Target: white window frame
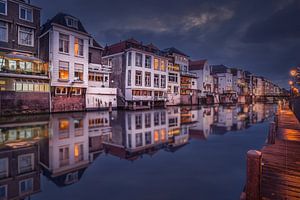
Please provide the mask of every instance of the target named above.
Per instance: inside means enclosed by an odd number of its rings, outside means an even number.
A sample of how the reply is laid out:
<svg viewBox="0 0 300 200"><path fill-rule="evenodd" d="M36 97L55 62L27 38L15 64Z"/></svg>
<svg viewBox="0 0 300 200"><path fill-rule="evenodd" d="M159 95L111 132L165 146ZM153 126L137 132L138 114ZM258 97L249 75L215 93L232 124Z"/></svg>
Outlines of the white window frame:
<svg viewBox="0 0 300 200"><path fill-rule="evenodd" d="M19 19L26 21L33 22L33 9L23 5L19 5ZM28 10L31 10L31 20L27 19L27 14ZM21 15L21 10L24 9L25 11L25 18L22 18Z"/></svg>
<svg viewBox="0 0 300 200"><path fill-rule="evenodd" d="M55 95L67 95L68 92L66 87L65 92L65 93L60 92L59 94L57 91L57 89L60 88L65 88L63 87L57 87L55 90ZM62 89L61 91L63 91Z"/></svg>
<svg viewBox="0 0 300 200"><path fill-rule="evenodd" d="M6 25L5 26L1 26L1 28L6 29L6 38L4 40L0 40L2 42L8 42L8 23L3 21L0 22L2 22ZM0 0L0 1L1 1L2 0Z"/></svg>
<svg viewBox="0 0 300 200"><path fill-rule="evenodd" d="M59 33L58 39L59 39L58 49L59 53L68 54L70 53L70 35L62 33ZM65 45L64 43L66 42L68 43L68 47L66 52ZM60 41L62 41L62 52L60 49ZM67 36L68 39L62 39L61 36Z"/></svg>
<svg viewBox="0 0 300 200"><path fill-rule="evenodd" d="M24 46L34 47L34 36L35 32L34 34L34 29L22 26L18 26L18 44ZM33 44L25 44L21 43L20 32L21 32L21 27L31 29L32 33L31 39L32 43ZM30 33L29 32L22 30L24 32Z"/></svg>
<svg viewBox="0 0 300 200"><path fill-rule="evenodd" d="M2 15L7 15L8 12L7 8L7 6L8 8L7 3L8 5L7 0L0 0L0 2L6 3L5 4L5 13L0 13Z"/></svg>
<svg viewBox="0 0 300 200"><path fill-rule="evenodd" d="M67 26L78 29L78 20L74 18L68 16L68 17L65 18ZM74 22L70 24L69 23L69 22Z"/></svg>
<svg viewBox="0 0 300 200"><path fill-rule="evenodd" d="M78 57L83 57L84 55L84 39L77 37L75 37L74 40L74 55ZM75 53L75 49L76 41L77 39L78 50L78 54ZM80 48L82 45L82 52L80 52ZM80 43L81 42L83 43Z"/></svg>
<svg viewBox="0 0 300 200"><path fill-rule="evenodd" d="M25 173L27 173L34 170L34 154L32 153L28 153L30 154L19 155L18 158L18 174ZM30 171L22 172L21 171L20 166L20 162L21 158L29 156L31 157L31 170Z"/></svg>

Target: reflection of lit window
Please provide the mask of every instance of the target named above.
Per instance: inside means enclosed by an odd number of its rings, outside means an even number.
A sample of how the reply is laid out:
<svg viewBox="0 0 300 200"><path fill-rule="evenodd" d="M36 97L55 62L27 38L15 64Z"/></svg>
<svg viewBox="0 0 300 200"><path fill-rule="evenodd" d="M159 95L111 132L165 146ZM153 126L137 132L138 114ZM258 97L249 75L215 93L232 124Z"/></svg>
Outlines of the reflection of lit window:
<svg viewBox="0 0 300 200"><path fill-rule="evenodd" d="M161 71L165 71L166 70L165 61L162 60L161 63Z"/></svg>
<svg viewBox="0 0 300 200"><path fill-rule="evenodd" d="M159 70L159 59L155 58L154 59L154 68L155 70Z"/></svg>
<svg viewBox="0 0 300 200"><path fill-rule="evenodd" d="M0 178L6 178L8 175L8 158L1 158L0 161Z"/></svg>
<svg viewBox="0 0 300 200"><path fill-rule="evenodd" d="M18 172L20 173L24 173L32 171L34 168L34 155L32 154L28 154L24 155L18 156Z"/></svg>
<svg viewBox="0 0 300 200"><path fill-rule="evenodd" d="M163 129L161 131L161 140L164 141L165 141L166 137L166 131L167 130Z"/></svg>
<svg viewBox="0 0 300 200"><path fill-rule="evenodd" d="M84 157L83 152L83 144L75 144L74 148L74 152L75 162L78 162L83 161Z"/></svg>
<svg viewBox="0 0 300 200"><path fill-rule="evenodd" d="M33 191L33 180L32 178L30 179L23 180L19 182L19 192L20 194L24 194L29 193Z"/></svg>
<svg viewBox="0 0 300 200"><path fill-rule="evenodd" d="M59 131L64 132L69 131L69 120L65 119L61 119L60 121L59 119Z"/></svg>
<svg viewBox="0 0 300 200"><path fill-rule="evenodd" d="M160 131L156 130L154 132L154 141L157 142L159 141L159 132Z"/></svg>

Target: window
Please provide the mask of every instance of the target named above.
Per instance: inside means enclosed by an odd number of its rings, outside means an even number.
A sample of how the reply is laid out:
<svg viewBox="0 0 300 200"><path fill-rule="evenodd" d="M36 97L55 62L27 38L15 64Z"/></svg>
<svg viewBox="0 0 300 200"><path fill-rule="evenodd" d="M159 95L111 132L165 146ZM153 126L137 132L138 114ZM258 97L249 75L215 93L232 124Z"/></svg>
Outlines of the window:
<svg viewBox="0 0 300 200"><path fill-rule="evenodd" d="M142 72L140 71L136 71L135 80L135 85L138 86L142 86Z"/></svg>
<svg viewBox="0 0 300 200"><path fill-rule="evenodd" d="M173 73L169 73L169 78L168 76L169 81L168 79L169 82L178 83L178 74Z"/></svg>
<svg viewBox="0 0 300 200"><path fill-rule="evenodd" d="M79 120L74 120L74 128L77 129L82 129L83 127L83 120L81 119L77 119Z"/></svg>
<svg viewBox="0 0 300 200"><path fill-rule="evenodd" d="M0 21L0 41L7 42L8 40L8 27L7 23Z"/></svg>
<svg viewBox="0 0 300 200"><path fill-rule="evenodd" d="M131 116L132 115L128 114L127 122L128 126L128 130L131 130Z"/></svg>
<svg viewBox="0 0 300 200"><path fill-rule="evenodd" d="M9 60L9 69L12 70L16 70L17 64L17 62L13 60Z"/></svg>
<svg viewBox="0 0 300 200"><path fill-rule="evenodd" d="M0 199L2 200L7 199L7 185L4 185L0 186Z"/></svg>
<svg viewBox="0 0 300 200"><path fill-rule="evenodd" d="M128 52L128 66L131 66L132 64L132 52Z"/></svg>
<svg viewBox="0 0 300 200"><path fill-rule="evenodd" d="M8 177L8 158L1 158L0 161L0 178L4 178Z"/></svg>
<svg viewBox="0 0 300 200"><path fill-rule="evenodd" d="M145 144L147 145L152 143L152 137L151 132L146 132L145 135Z"/></svg>
<svg viewBox="0 0 300 200"><path fill-rule="evenodd" d="M174 93L177 94L179 93L179 87L178 86L174 86Z"/></svg>
<svg viewBox="0 0 300 200"><path fill-rule="evenodd" d="M129 80L127 80L128 86L131 86L131 70L128 70L128 75L127 79Z"/></svg>
<svg viewBox="0 0 300 200"><path fill-rule="evenodd" d="M80 88L72 88L71 93L72 95L76 96L80 96L82 93L82 89Z"/></svg>
<svg viewBox="0 0 300 200"><path fill-rule="evenodd" d="M74 52L75 56L83 56L84 52L83 54L84 48L84 41L83 39L75 38L74 47Z"/></svg>
<svg viewBox="0 0 300 200"><path fill-rule="evenodd" d="M151 73L149 72L145 72L145 87L151 87Z"/></svg>
<svg viewBox="0 0 300 200"><path fill-rule="evenodd" d="M151 113L146 113L145 116L145 128L150 128L151 126Z"/></svg>
<svg viewBox="0 0 300 200"><path fill-rule="evenodd" d="M165 75L161 75L161 88L166 88L166 76Z"/></svg>
<svg viewBox="0 0 300 200"><path fill-rule="evenodd" d="M84 160L84 151L83 151L84 149L83 144L75 144L74 148L74 152L75 162L79 162Z"/></svg>
<svg viewBox="0 0 300 200"><path fill-rule="evenodd" d="M166 112L161 112L161 125L165 125L166 123Z"/></svg>
<svg viewBox="0 0 300 200"><path fill-rule="evenodd" d="M69 120L67 119L60 119L59 122L59 132L68 132L69 130Z"/></svg>
<svg viewBox="0 0 300 200"><path fill-rule="evenodd" d="M147 68L151 68L152 61L151 60L151 56L146 55L145 58L145 67Z"/></svg>
<svg viewBox="0 0 300 200"><path fill-rule="evenodd" d="M69 53L69 36L64 34L61 34L60 32L59 37L59 52L65 53Z"/></svg>
<svg viewBox="0 0 300 200"><path fill-rule="evenodd" d="M135 117L135 121L136 129L142 129L142 115L141 114L137 114Z"/></svg>
<svg viewBox="0 0 300 200"><path fill-rule="evenodd" d="M155 70L159 70L159 60L156 58L154 58L154 68Z"/></svg>
<svg viewBox="0 0 300 200"><path fill-rule="evenodd" d="M67 17L66 20L68 26L71 27L78 29L78 20L77 20L73 18Z"/></svg>
<svg viewBox="0 0 300 200"><path fill-rule="evenodd" d="M29 193L33 191L33 180L32 178L30 179L23 180L19 182L19 192L20 194L24 194Z"/></svg>
<svg viewBox="0 0 300 200"><path fill-rule="evenodd" d="M135 61L136 61L135 65L139 67L142 67L142 54L138 53L136 53L136 56Z"/></svg>
<svg viewBox="0 0 300 200"><path fill-rule="evenodd" d="M137 133L136 136L136 147L139 147L143 145L143 134L141 133Z"/></svg>
<svg viewBox="0 0 300 200"><path fill-rule="evenodd" d="M32 154L25 154L27 155L22 155L18 156L18 173L20 174L28 172L31 172L34 168L34 155Z"/></svg>
<svg viewBox="0 0 300 200"><path fill-rule="evenodd" d="M0 0L0 14L6 15L7 13L7 0Z"/></svg>
<svg viewBox="0 0 300 200"><path fill-rule="evenodd" d="M34 30L30 28L19 26L18 31L19 31L18 34L18 42L20 45L29 46L34 46Z"/></svg>
<svg viewBox="0 0 300 200"><path fill-rule="evenodd" d="M57 87L55 91L55 94L58 95L67 95L67 88L63 87Z"/></svg>
<svg viewBox="0 0 300 200"><path fill-rule="evenodd" d="M158 89L159 85L159 75L158 74L154 74L154 87L157 87Z"/></svg>
<svg viewBox="0 0 300 200"><path fill-rule="evenodd" d="M63 147L59 148L59 159L60 167L61 167L65 166L69 164L69 147Z"/></svg>
<svg viewBox="0 0 300 200"><path fill-rule="evenodd" d="M166 70L165 61L163 60L161 60L161 69L160 67L161 71L165 71Z"/></svg>
<svg viewBox="0 0 300 200"><path fill-rule="evenodd" d="M33 10L29 8L22 6L20 6L19 13L19 18L24 20L32 22L33 20Z"/></svg>
<svg viewBox="0 0 300 200"><path fill-rule="evenodd" d="M77 81L83 81L83 65L81 64L76 64L75 62L74 71L74 80Z"/></svg>
<svg viewBox="0 0 300 200"><path fill-rule="evenodd" d="M69 80L69 63L67 62L59 61L59 79L62 80Z"/></svg>
<svg viewBox="0 0 300 200"><path fill-rule="evenodd" d="M154 125L157 126L159 125L159 112L155 112L154 115Z"/></svg>

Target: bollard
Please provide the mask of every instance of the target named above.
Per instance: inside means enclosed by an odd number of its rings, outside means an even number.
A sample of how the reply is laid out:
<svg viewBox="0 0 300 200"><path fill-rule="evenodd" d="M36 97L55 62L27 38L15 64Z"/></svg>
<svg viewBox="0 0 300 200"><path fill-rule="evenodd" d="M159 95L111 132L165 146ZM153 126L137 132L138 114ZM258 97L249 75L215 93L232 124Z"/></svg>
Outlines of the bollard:
<svg viewBox="0 0 300 200"><path fill-rule="evenodd" d="M252 150L251 150L247 152L247 171L246 190L246 199L249 200L259 200L260 198L261 177L261 171L262 155L260 151Z"/></svg>
<svg viewBox="0 0 300 200"><path fill-rule="evenodd" d="M276 126L275 122L271 122L269 125L269 130L267 142L269 144L275 144L276 132Z"/></svg>

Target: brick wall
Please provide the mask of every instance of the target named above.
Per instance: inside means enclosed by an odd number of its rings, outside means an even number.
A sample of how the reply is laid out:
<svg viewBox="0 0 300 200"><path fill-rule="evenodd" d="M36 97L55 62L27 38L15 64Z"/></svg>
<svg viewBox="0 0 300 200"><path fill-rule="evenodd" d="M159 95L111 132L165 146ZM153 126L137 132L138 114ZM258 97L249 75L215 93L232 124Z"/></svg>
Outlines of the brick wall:
<svg viewBox="0 0 300 200"><path fill-rule="evenodd" d="M72 97L66 96L54 96L56 97L52 97L52 112L56 112L75 111L80 111L85 110L85 97L83 96L70 96Z"/></svg>
<svg viewBox="0 0 300 200"><path fill-rule="evenodd" d="M22 92L17 92L3 91L1 92L0 93L0 115L7 115L20 114L41 113L50 112L49 93L44 93Z"/></svg>

